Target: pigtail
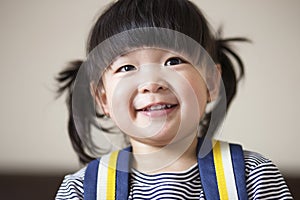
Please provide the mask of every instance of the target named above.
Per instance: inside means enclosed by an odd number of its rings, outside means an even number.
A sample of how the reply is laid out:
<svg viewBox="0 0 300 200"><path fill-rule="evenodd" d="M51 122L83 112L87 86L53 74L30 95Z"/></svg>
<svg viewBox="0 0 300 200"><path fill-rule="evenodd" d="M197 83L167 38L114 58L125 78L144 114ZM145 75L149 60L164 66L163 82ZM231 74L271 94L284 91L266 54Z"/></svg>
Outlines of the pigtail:
<svg viewBox="0 0 300 200"><path fill-rule="evenodd" d="M224 86L226 99L226 110L228 110L237 92L237 87L240 81L244 78L245 74L244 64L238 54L232 49L231 43L236 42L251 42L246 38L239 37L223 39L220 36L222 31L218 31L218 35L214 41L214 49L211 54L215 62L216 63L221 65L221 75ZM220 109L223 105L219 102L211 111L206 113L204 117L200 122L201 132L202 137L208 133L208 129L211 125L212 113ZM223 120L224 115L216 122L214 122L213 129L213 133L217 128L221 124ZM220 96L224 96L220 92Z"/></svg>
<svg viewBox="0 0 300 200"><path fill-rule="evenodd" d="M224 85L226 94L227 108L228 109L231 104L232 101L236 94L238 82L243 78L245 74L244 65L241 59L237 54L232 48L231 43L234 42L248 42L250 41L246 38L236 37L237 38L220 39L216 39L216 60L221 66L222 74L222 78ZM232 61L231 62L231 58L232 58L236 61L237 65L236 68L234 65ZM238 70L239 74L238 76L236 70Z"/></svg>
<svg viewBox="0 0 300 200"><path fill-rule="evenodd" d="M68 66L58 74L58 77L56 77L56 81L59 83L59 87L57 91L58 97L62 95L65 91L67 94L66 102L69 113L68 122L68 131L69 135L72 145L73 148L77 154L81 163L87 163L92 160L94 159L94 158L87 154L85 151L84 145L82 140L79 135L77 130L76 129L74 120L73 115L72 103L72 99L74 84L77 74L81 65L82 65L83 61L79 60L75 60L77 61L70 62Z"/></svg>

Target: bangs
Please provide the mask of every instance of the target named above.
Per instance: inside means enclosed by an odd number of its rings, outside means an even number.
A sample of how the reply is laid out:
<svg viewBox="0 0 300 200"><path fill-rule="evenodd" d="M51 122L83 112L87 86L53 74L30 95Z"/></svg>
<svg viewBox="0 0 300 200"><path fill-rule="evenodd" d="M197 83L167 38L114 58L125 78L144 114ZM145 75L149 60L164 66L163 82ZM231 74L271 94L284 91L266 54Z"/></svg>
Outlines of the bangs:
<svg viewBox="0 0 300 200"><path fill-rule="evenodd" d="M206 21L201 12L194 4L188 1L176 0L119 0L106 10L98 19L93 28L89 37L87 48L87 53L89 53L103 41L117 34L130 30L148 27L153 27L169 29L185 34L196 41L208 51L210 52L210 47L207 45L211 43L211 37L209 28ZM148 45L147 42L144 46Z"/></svg>
<svg viewBox="0 0 300 200"><path fill-rule="evenodd" d="M99 79L108 66L118 57L133 51L140 48L152 48L161 49L176 53L180 55L190 63L199 69L214 69L214 63L210 56L204 48L197 42L193 39L181 33L170 29L153 27L138 28L122 32L114 35L107 39L102 42L90 52L87 58L86 65L87 69L89 73L89 77L93 80Z"/></svg>

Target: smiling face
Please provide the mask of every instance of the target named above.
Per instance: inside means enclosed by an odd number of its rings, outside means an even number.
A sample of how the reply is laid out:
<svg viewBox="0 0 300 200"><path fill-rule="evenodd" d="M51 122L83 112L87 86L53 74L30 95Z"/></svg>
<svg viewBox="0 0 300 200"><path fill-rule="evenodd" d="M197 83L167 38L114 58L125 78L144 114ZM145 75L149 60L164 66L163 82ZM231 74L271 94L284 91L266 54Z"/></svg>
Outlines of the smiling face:
<svg viewBox="0 0 300 200"><path fill-rule="evenodd" d="M176 53L160 49L148 48L141 48L118 57L105 72L103 75L103 87L100 93L100 101L104 112L110 115L112 119L123 132L128 135L134 140L156 146L164 146L175 140L180 139L191 134L196 134L199 122L204 113L208 97L208 92L205 82L198 69L194 67L183 56Z"/></svg>

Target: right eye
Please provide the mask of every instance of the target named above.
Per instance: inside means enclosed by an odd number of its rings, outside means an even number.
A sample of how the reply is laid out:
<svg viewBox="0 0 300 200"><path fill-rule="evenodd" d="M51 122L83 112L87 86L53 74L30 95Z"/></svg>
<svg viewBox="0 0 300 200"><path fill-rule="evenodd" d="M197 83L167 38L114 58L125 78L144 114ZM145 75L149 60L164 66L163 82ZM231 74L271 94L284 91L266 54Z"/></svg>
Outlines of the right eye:
<svg viewBox="0 0 300 200"><path fill-rule="evenodd" d="M121 72L126 72L136 70L136 67L132 65L125 65L121 67L116 70L116 73Z"/></svg>
<svg viewBox="0 0 300 200"><path fill-rule="evenodd" d="M165 66L179 65L185 62L184 60L178 57L171 57L173 58L169 58L165 63Z"/></svg>

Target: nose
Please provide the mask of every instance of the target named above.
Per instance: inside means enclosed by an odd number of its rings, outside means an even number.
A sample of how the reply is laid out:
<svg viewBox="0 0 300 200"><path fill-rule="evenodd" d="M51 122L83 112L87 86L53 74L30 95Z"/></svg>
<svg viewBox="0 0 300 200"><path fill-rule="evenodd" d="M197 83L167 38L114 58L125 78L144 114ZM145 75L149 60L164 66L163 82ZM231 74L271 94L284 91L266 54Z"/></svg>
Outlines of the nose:
<svg viewBox="0 0 300 200"><path fill-rule="evenodd" d="M164 84L163 83L159 83L149 82L150 83L146 83L139 86L138 91L140 93L156 93L161 92L167 90L168 87Z"/></svg>

